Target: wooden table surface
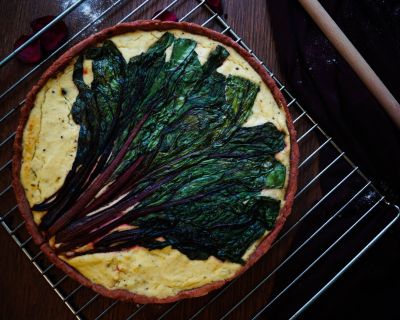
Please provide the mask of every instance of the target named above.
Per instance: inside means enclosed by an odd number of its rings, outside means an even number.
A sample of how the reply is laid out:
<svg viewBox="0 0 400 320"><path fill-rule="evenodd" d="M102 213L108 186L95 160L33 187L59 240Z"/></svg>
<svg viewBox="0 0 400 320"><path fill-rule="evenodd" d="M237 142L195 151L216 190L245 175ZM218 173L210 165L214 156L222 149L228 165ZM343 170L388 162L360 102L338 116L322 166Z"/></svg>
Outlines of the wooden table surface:
<svg viewBox="0 0 400 320"><path fill-rule="evenodd" d="M37 271L3 228L0 228L0 319L42 319L74 319L70 311ZM283 78L280 72L270 26L268 11L265 1L257 0L226 1L225 18L233 28L274 72L279 79ZM34 18L49 14L56 15L66 8L73 1L63 0L12 1L0 0L1 15L0 24L1 36L0 57L3 57L12 50L13 43L19 36L30 32L29 24ZM218 308L228 301L230 296L238 301L237 291L248 291L261 279L262 275L283 260L292 242L288 240L270 252L267 259L262 261L246 273L245 281L235 284L234 289L227 293L227 298L202 315L201 319L213 319L218 312ZM88 0L65 18L70 31L70 37L116 0ZM46 64L22 83L18 88L1 100L0 117L21 100L43 71L50 64ZM125 0L100 22L87 30L85 36L114 24L144 0ZM24 65L14 59L0 70L0 93L6 89L32 68ZM257 297L240 309L240 319L245 319L261 307L270 293L274 282L274 277ZM128 21L141 18L148 18L172 1L162 0L150 0L147 6L128 19ZM321 195L318 184L315 185L303 203L298 201L291 217L292 222L299 218L296 214L305 211L302 205L310 204ZM18 117L18 111L1 123L0 142L14 131ZM122 319L126 312L136 307L130 304L122 304L122 306L113 309L103 319ZM194 0L180 0L174 5L173 10L177 12L178 16L182 16L198 2ZM183 303L183 308L175 317L183 316L185 310L198 308L209 298L205 297ZM165 306L154 306L139 314L137 319L152 319L166 308ZM318 159L308 167L308 173L304 169L300 178L300 185L304 185L318 169ZM14 202L12 189L1 198L0 214L6 212ZM93 318L111 302L100 297L95 307L85 315L89 318ZM12 153L11 142L0 147L0 167L10 158ZM316 139L312 138L301 146L303 157L316 147ZM10 180L10 169L1 172L0 181L0 190L6 188ZM199 23L204 22L209 16L204 12L197 12L188 20ZM90 299L92 293L85 289L80 299ZM217 28L216 22L210 22L209 27Z"/></svg>

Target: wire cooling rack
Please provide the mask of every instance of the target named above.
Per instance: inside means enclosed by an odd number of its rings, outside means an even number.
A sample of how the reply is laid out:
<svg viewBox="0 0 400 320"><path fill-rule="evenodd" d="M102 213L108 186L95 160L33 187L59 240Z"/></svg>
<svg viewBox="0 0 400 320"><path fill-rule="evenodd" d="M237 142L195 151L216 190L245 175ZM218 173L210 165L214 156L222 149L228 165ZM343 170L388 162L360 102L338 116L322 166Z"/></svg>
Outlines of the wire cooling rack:
<svg viewBox="0 0 400 320"><path fill-rule="evenodd" d="M299 103L222 17L212 10L203 0L146 1L113 0L102 1L102 10L95 9L96 1L78 0L66 5L55 21L67 18L80 8L86 15L86 20L69 38L67 42L38 65L24 72L0 93L2 106L0 141L0 200L2 204L0 222L6 232L10 235L54 291L71 311L77 319L175 319L255 319L269 317L274 318L297 318L328 288L399 219L399 208L387 202L371 183L308 114ZM191 299L165 305L138 305L120 302L105 298L76 283L47 261L24 228L24 223L18 214L11 186L11 146L14 138L19 109L25 100L13 105L6 102L9 96L24 96L32 82L26 81L39 73L58 55L73 44L101 28L129 20L151 18L154 12L161 9L156 18L168 9L172 9L180 14L181 21L191 21L214 29L231 37L253 55L267 70L274 79L287 100L298 134L298 141L301 151L299 185L292 214L269 252L251 269L219 290L201 298ZM0 60L0 67L5 67L24 46L22 46ZM29 40L34 41L45 30L42 30ZM91 2L91 10L86 10ZM184 2L186 10L181 10Z"/></svg>

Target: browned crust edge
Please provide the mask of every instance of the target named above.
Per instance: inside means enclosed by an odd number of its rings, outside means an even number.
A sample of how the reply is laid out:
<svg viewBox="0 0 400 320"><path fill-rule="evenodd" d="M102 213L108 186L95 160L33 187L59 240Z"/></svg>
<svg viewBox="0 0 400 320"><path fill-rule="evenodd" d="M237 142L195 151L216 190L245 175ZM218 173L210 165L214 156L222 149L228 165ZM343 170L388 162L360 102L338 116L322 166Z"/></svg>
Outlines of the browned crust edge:
<svg viewBox="0 0 400 320"><path fill-rule="evenodd" d="M12 170L12 183L17 199L19 211L25 220L27 229L34 241L53 263L75 280L101 294L114 299L127 300L141 304L152 303L170 303L185 298L198 297L206 294L222 286L227 282L237 277L249 268L266 253L282 228L291 210L297 185L297 179L299 151L296 139L296 133L285 99L272 78L268 74L262 65L248 52L230 38L217 32L192 23L180 22L182 23L140 20L134 22L121 24L104 30L91 36L72 47L55 61L46 71L28 94L25 104L21 110L19 124L15 136ZM23 132L31 110L34 105L36 95L50 78L67 66L71 59L90 46L103 41L113 36L138 30L148 31L155 30L167 30L170 29L177 29L199 35L203 35L234 49L244 58L261 77L271 91L276 101L285 110L291 145L289 181L287 188L285 203L280 213L274 228L260 243L245 265L231 278L214 282L197 288L180 292L174 296L163 298L150 297L133 293L123 289L110 290L101 285L94 284L58 257L44 239L33 220L31 209L25 195L23 187L20 181L20 172L21 168Z"/></svg>

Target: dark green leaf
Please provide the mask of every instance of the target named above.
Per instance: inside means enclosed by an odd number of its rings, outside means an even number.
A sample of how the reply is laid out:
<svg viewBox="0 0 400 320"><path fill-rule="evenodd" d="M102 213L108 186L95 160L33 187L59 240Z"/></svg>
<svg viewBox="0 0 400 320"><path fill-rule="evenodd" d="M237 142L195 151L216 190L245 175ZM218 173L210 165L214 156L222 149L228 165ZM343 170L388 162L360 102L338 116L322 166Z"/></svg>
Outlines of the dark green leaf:
<svg viewBox="0 0 400 320"><path fill-rule="evenodd" d="M59 252L74 250L90 242L94 242L94 248L86 253L115 251L138 245L153 249L171 245L192 259L206 259L211 255L223 260L243 263L242 257L250 245L273 227L280 210L280 201L260 195L262 190L284 188L287 168L273 157L285 147L284 136L271 122L253 127L242 127L250 115L259 89L258 85L242 77L223 75L217 71L230 54L224 47L218 46L211 51L206 62L202 66L195 50L197 45L194 40L178 38L166 33L145 52L132 58L126 63L120 52L111 41L105 41L101 46L90 49L76 61L73 79L80 92L71 112L74 120L80 127L77 156L61 192L39 206L50 208L43 229L56 232ZM89 87L83 80L83 57L92 59L93 81ZM130 224L136 228L123 231L111 231L123 224ZM166 62L166 51L172 45L170 60ZM71 194L65 194L68 189L73 190Z"/></svg>

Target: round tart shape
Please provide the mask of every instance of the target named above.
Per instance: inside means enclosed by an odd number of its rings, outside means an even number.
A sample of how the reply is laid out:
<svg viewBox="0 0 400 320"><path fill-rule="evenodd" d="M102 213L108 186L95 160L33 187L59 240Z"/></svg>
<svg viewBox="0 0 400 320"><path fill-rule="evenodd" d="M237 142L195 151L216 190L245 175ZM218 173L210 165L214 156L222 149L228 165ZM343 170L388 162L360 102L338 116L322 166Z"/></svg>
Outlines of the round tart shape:
<svg viewBox="0 0 400 320"><path fill-rule="evenodd" d="M13 184L20 211L35 242L54 264L80 283L105 296L142 303L168 303L184 298L202 296L240 275L265 254L278 234L291 210L297 181L298 149L294 127L283 96L264 68L245 50L230 38L195 24L153 21L137 21L106 29L84 40L67 51L47 70L29 93L22 109L14 145L13 168ZM141 95L155 98L143 110L152 110L135 119L141 107L128 117L119 115L110 132L104 141L116 149L115 154L102 144L108 115L101 110L92 119L89 111L81 112L87 105L100 106L113 107L127 110L115 94L104 94L104 88L125 90L121 82L128 88L129 66L136 68L135 63L146 59L155 50L161 49L160 72L151 82L150 89L160 79L159 90L152 91L142 84ZM194 222L185 220L191 209L197 216L208 217L214 213L204 212L214 204L201 202L214 195L222 205L214 209L229 218L230 203L224 201L233 195L223 190L233 190L243 184L247 194L236 207L252 206L248 212L236 216L244 222L217 222L207 226L211 238L222 237L208 242ZM222 118L209 122L206 130L200 124L205 115L195 118L196 110L202 111L214 103L220 107L245 110L246 102L250 107L240 115L239 110L217 138L211 134L214 123ZM176 123L169 122L168 106L174 107L180 103L179 96L186 85L191 86L179 108L191 106ZM52 218L46 217L61 194L75 193L68 205ZM219 176L214 184L198 184L207 177L215 178L218 172L207 172L213 160L230 174ZM89 142L86 147L95 145L109 151L107 157L100 154L92 164L84 161L98 149L84 150L85 137ZM164 173L183 159L192 158L200 159L155 180L154 174ZM265 174L248 181L246 176L232 182L237 172L253 172L255 164ZM191 118L196 119L195 139L188 143L170 137L180 137L192 129ZM138 87L137 79L150 79L155 63L144 70L139 62L136 70L142 70L143 75L133 78ZM156 167L158 157L169 157L177 150L182 153L167 165ZM250 234L237 242L246 244L233 250L235 243L231 237L235 230ZM87 172L88 185L79 181L77 173L85 165L94 170ZM148 135L154 138L158 147L153 149L143 142ZM169 196L177 178L188 180ZM255 128L270 131L264 140L254 133ZM177 135L172 134L185 121L191 125ZM97 140L86 134L98 123ZM214 138L198 147L200 138L209 135ZM267 187L247 192L260 181ZM155 132L165 121L163 135L157 136ZM125 199L129 200L130 207L117 205ZM128 213L134 215L133 222L124 220ZM194 187L205 192L194 194L190 193ZM148 180L139 172L147 172L153 180ZM224 91L217 93L219 83L223 83ZM178 198L183 189L190 196ZM139 95L131 101L147 101ZM74 189L80 182L84 187L78 192ZM155 197L166 194L170 198L163 200ZM192 153L185 152L194 145L197 149ZM202 72L199 77L188 66ZM242 164L249 159L265 159ZM223 237L230 241L231 245L221 242ZM201 203L197 210L192 209L195 203ZM104 68L104 59L112 62ZM123 162L133 153L131 162ZM130 129L125 132L120 129L123 125ZM203 171L195 176L199 165ZM179 64L181 69L168 69ZM98 75L104 71L111 77ZM88 242L80 242L87 234ZM183 109L176 109L171 118ZM271 155L263 154L270 147ZM97 218L102 215L109 217L105 220ZM116 189L115 196L107 191ZM115 225L108 220L116 218ZM184 148L173 147L182 143ZM167 83L177 83L176 88Z"/></svg>

